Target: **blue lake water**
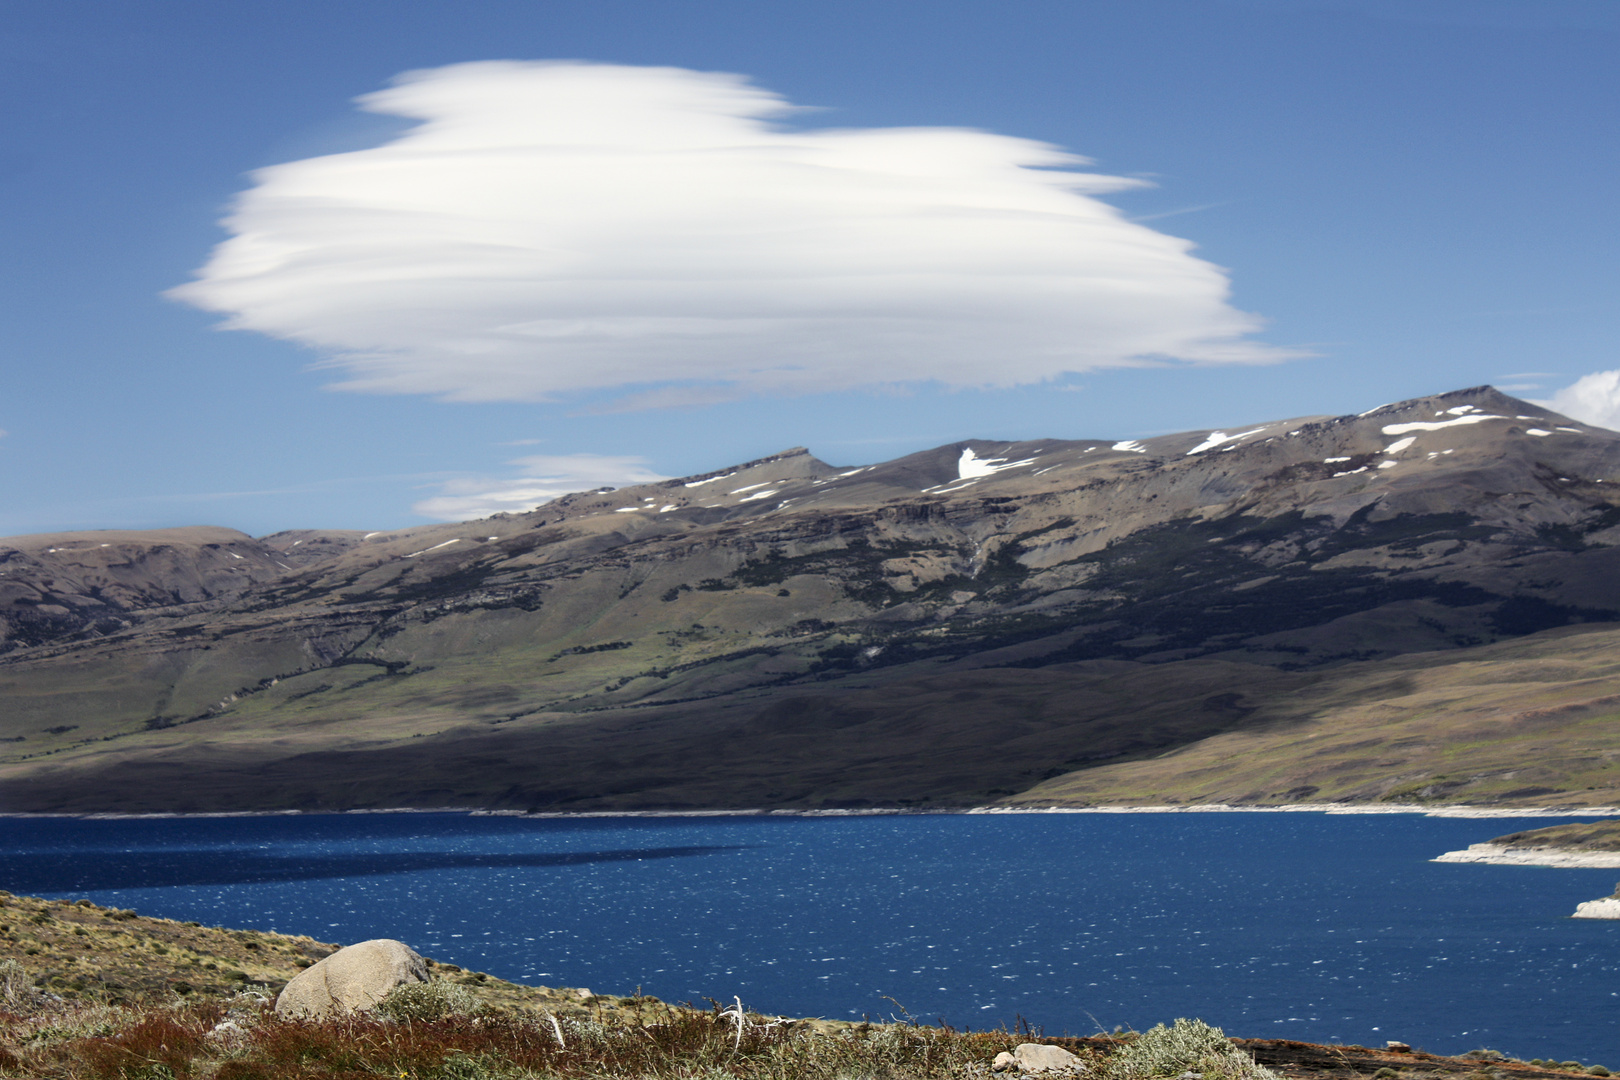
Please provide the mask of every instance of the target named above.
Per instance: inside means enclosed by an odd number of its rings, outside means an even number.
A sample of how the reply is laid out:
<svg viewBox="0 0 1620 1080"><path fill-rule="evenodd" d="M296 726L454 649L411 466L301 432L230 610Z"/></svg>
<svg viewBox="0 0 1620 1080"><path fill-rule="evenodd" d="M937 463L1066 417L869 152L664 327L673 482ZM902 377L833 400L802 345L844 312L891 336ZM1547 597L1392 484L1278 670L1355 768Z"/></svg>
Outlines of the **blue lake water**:
<svg viewBox="0 0 1620 1080"><path fill-rule="evenodd" d="M182 920L301 933L337 943L396 936L432 957L513 980L688 1000L740 998L758 1011L837 1018L890 1017L900 1005L920 1019L981 1028L1026 1021L1055 1035L1199 1016L1237 1035L1375 1044L1394 1037L1446 1054L1488 1045L1519 1056L1570 1058L1620 1068L1620 923L1568 919L1576 903L1610 893L1620 872L1429 863L1440 852L1555 819L1448 819L1406 815L1208 814L540 819L433 814L114 820L0 818L0 887L17 893L77 898Z"/></svg>

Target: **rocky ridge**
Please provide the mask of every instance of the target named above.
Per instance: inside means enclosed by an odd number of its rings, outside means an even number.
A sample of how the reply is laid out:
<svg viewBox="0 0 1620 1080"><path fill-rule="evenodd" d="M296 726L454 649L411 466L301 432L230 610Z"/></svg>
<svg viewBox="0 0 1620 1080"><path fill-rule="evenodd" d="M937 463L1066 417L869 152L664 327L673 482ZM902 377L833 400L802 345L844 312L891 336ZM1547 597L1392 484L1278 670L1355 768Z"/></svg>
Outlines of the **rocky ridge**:
<svg viewBox="0 0 1620 1080"><path fill-rule="evenodd" d="M380 533L291 532L256 540L222 530L12 539L0 553L1 692L0 809L324 808L451 805L554 809L977 804L1012 799L1165 801L1140 770L1163 755L1262 737L1398 697L1412 686L1407 660L1430 672L1465 663L1472 650L1542 647L1513 714L1540 731L1572 731L1620 710L1620 690L1586 693L1614 672L1559 659L1620 619L1620 438L1483 387L1388 405L1358 416L1301 418L1133 441L960 442L878 465L836 468L799 449L681 480L570 495L526 514ZM1607 742L1535 784L1494 763L1460 783L1420 762L1351 782L1288 764L1260 788L1207 790L1207 800L1573 798L1606 763Z"/></svg>

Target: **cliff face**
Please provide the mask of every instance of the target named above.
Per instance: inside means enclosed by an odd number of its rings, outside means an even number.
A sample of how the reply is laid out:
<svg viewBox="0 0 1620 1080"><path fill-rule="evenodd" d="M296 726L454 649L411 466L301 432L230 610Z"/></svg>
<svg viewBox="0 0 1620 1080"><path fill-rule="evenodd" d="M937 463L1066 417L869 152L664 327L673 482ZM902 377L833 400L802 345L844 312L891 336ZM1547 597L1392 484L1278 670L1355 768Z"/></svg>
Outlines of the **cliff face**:
<svg viewBox="0 0 1620 1080"><path fill-rule="evenodd" d="M1400 403L1354 417L1297 419L1127 443L966 441L871 467L832 468L800 449L699 477L570 496L526 514L378 534L287 533L257 541L221 530L175 530L185 538L94 534L13 540L5 577L10 650L0 661L7 759L0 767L0 800L8 809L479 804L521 808L985 802L1102 762L1142 757L1280 719L1267 706L1351 669L1620 620L1620 434L1581 425L1486 387Z"/></svg>

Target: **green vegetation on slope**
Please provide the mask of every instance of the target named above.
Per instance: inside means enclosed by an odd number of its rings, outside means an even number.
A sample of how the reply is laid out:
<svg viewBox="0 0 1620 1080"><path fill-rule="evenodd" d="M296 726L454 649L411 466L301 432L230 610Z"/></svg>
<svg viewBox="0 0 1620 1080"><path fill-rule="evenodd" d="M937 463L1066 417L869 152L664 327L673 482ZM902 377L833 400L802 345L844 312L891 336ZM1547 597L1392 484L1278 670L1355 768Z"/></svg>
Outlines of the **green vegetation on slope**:
<svg viewBox="0 0 1620 1080"><path fill-rule="evenodd" d="M1596 822L1568 824L1518 832L1494 838L1489 843L1525 849L1549 849L1573 852L1620 852L1620 821L1608 819Z"/></svg>
<svg viewBox="0 0 1620 1080"><path fill-rule="evenodd" d="M542 713L516 718L459 715L450 702L367 716L363 724L300 723L297 713L225 715L180 737L168 730L50 757L5 779L4 797L13 809L137 811L161 802L173 811L478 806L520 811L869 806L940 808L993 804L1024 806L1192 803L1370 802L1554 806L1620 804L1620 630L1597 626L1552 631L1486 646L1292 671L1231 656L1164 662L1085 661L1030 669L977 667L932 661L849 675L835 682L693 703L579 714Z"/></svg>

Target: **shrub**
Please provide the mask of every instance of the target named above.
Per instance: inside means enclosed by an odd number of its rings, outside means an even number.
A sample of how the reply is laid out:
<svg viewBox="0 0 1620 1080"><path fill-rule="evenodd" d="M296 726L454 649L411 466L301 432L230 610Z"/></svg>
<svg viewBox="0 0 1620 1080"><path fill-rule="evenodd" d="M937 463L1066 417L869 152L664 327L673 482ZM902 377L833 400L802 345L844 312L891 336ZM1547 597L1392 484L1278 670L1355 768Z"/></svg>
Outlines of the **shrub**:
<svg viewBox="0 0 1620 1080"><path fill-rule="evenodd" d="M1606 1077L1610 1075L1610 1071L1600 1064L1595 1064L1587 1068L1587 1073L1595 1076Z"/></svg>
<svg viewBox="0 0 1620 1080"><path fill-rule="evenodd" d="M0 962L0 1003L9 1008L32 1001L35 996L33 979L17 960L8 958Z"/></svg>
<svg viewBox="0 0 1620 1080"><path fill-rule="evenodd" d="M477 997L463 987L441 980L431 982L403 984L395 988L377 1004L375 1011L380 1015L397 1022L433 1021L456 1015L469 1015L479 1010L480 1004Z"/></svg>
<svg viewBox="0 0 1620 1080"><path fill-rule="evenodd" d="M513 1075L511 1071L505 1068L485 1055L470 1055L457 1051L447 1056L438 1067L437 1074L439 1080L494 1080Z"/></svg>
<svg viewBox="0 0 1620 1080"><path fill-rule="evenodd" d="M1396 1070L1390 1067L1383 1067L1373 1074L1375 1080L1393 1080L1400 1075Z"/></svg>
<svg viewBox="0 0 1620 1080"><path fill-rule="evenodd" d="M1252 1058L1235 1047L1221 1030L1196 1019L1177 1019L1171 1027L1160 1024L1142 1034L1120 1051L1110 1063L1111 1080L1136 1080L1149 1077L1176 1076L1188 1071L1199 1073L1209 1080L1278 1080L1277 1075L1255 1063Z"/></svg>

